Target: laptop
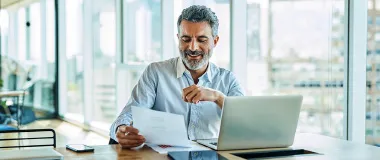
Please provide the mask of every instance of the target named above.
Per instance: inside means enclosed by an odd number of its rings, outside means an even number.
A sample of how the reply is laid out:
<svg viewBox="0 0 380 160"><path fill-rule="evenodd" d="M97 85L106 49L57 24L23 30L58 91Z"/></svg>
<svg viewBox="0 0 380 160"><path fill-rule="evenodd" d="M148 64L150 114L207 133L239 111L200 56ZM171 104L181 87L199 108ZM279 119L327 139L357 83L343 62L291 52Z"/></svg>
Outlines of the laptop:
<svg viewBox="0 0 380 160"><path fill-rule="evenodd" d="M284 96L252 96L230 97L226 97L222 113L220 129L218 138L216 139L197 140L198 143L215 150L231 150L244 149L267 148L277 148L288 147L293 145L296 130L303 97L299 95L288 95Z"/></svg>
<svg viewBox="0 0 380 160"><path fill-rule="evenodd" d="M0 160L28 160L32 159L41 160L61 160L63 159L63 155L51 148L47 148L43 149L36 149L10 150L0 150Z"/></svg>

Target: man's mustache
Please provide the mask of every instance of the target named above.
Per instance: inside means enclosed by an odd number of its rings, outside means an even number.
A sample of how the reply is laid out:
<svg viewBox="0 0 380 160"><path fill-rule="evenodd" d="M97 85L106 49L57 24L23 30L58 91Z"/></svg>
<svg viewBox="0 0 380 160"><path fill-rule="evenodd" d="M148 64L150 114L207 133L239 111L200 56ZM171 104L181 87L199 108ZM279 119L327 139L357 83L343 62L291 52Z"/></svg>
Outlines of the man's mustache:
<svg viewBox="0 0 380 160"><path fill-rule="evenodd" d="M186 50L184 51L185 55L193 56L197 56L202 55L202 57L205 53L202 51L196 51Z"/></svg>

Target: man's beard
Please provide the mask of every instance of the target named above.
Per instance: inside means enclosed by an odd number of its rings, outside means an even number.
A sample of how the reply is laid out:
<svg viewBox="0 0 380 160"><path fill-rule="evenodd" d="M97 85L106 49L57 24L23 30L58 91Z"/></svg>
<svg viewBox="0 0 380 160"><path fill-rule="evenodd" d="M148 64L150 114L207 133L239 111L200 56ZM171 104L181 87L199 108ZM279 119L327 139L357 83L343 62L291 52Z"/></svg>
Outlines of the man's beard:
<svg viewBox="0 0 380 160"><path fill-rule="evenodd" d="M212 50L210 50L208 54L206 54L202 51L195 51L187 50L181 51L180 49L180 54L183 61L188 69L193 70L198 70L202 68L204 66L208 64L210 57L211 59L212 54ZM201 56L203 57L199 60L189 60L187 57L191 55L192 56Z"/></svg>

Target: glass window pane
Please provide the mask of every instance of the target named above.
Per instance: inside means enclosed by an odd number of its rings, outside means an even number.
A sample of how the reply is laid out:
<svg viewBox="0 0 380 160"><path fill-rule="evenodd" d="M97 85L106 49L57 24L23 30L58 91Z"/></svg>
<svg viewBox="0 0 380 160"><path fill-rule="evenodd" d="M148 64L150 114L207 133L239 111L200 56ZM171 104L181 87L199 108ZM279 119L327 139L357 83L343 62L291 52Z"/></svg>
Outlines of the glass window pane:
<svg viewBox="0 0 380 160"><path fill-rule="evenodd" d="M55 47L55 11L54 0L46 0L45 15L41 15L41 16L45 16L46 20L46 23L40 25L45 25L45 30L41 30L42 33L41 36L46 36L46 40L44 45L43 43L41 47L44 47L46 52L46 56L44 60L43 61L41 57L42 63L41 70L47 74L47 76L42 78L44 78L43 83L45 85L41 85L42 99L41 106L46 109L52 111L57 112L59 112L55 110L54 103L54 96L58 96L53 94L54 88L53 90L55 79L56 68ZM42 67L45 66L46 68ZM42 64L45 63L47 64Z"/></svg>
<svg viewBox="0 0 380 160"><path fill-rule="evenodd" d="M41 61L41 20L40 7L40 3L35 3L30 6L30 42L29 40L30 46L31 60L36 62Z"/></svg>
<svg viewBox="0 0 380 160"><path fill-rule="evenodd" d="M366 143L373 145L380 146L380 96L379 92L380 88L380 65L379 61L380 49L380 36L379 32L380 22L380 15L379 17L380 9L380 0L368 0L368 4L372 4L368 8L368 31L367 54L366 52L367 58L367 82L366 86L367 90L366 116ZM374 4L377 6L372 7Z"/></svg>
<svg viewBox="0 0 380 160"><path fill-rule="evenodd" d="M55 13L54 0L47 0L46 15L46 41L47 59L49 63L51 63L55 62ZM51 75L50 73L49 75Z"/></svg>
<svg viewBox="0 0 380 160"><path fill-rule="evenodd" d="M54 26L45 28L48 30L42 30L45 24L42 20L41 10L45 8L50 10L50 14L54 17L54 0L46 0L50 5L46 7L42 6L40 2L24 5L25 8L21 8L15 11L9 9L10 18L8 14L1 13L2 24L6 30L1 29L2 32L10 30L11 39L5 47L13 47L10 49L15 50L15 53L10 52L4 60L6 60L7 67L2 69L6 88L10 90L18 90L23 89L27 90L29 94L25 96L25 98L23 102L25 106L29 106L39 110L38 118L48 117L55 113L54 100L53 88L55 80L55 64L54 60L47 63L43 57L43 48L48 46L53 48L53 52L51 56L54 57L54 40L55 35ZM44 35L49 35L53 40L48 40L47 44L42 44L42 39ZM49 21L54 24L54 19ZM27 53L31 53L28 57Z"/></svg>
<svg viewBox="0 0 380 160"><path fill-rule="evenodd" d="M3 55L7 55L8 53L8 47L9 29L9 15L7 11L5 10L0 10L0 25L1 31L0 29L1 44L0 54Z"/></svg>
<svg viewBox="0 0 380 160"><path fill-rule="evenodd" d="M98 0L93 2L92 16L93 53L93 74L94 78L93 85L93 98L94 102L92 107L93 111L92 110L93 115L91 124L99 128L107 130L112 122L116 119L117 114L116 99L115 69L116 47L116 19L115 0Z"/></svg>
<svg viewBox="0 0 380 160"><path fill-rule="evenodd" d="M132 94L132 90L135 86L140 78L145 68L144 66L143 68L139 69L133 69L123 70L119 70L118 74L122 76L119 76L118 78L118 82L120 83L125 82L124 84L120 85L118 85L118 89L122 90L118 92L126 98L121 100L126 102L123 105L125 105L130 98L131 94ZM125 106L121 106L123 107Z"/></svg>
<svg viewBox="0 0 380 160"><path fill-rule="evenodd" d="M126 32L124 39L127 43L124 47L126 52L124 53L123 60L124 63L129 63L144 62L148 63L154 61L158 61L162 59L161 46L162 37L161 20L162 22L161 13L161 0L137 0L133 1L124 1L126 8L124 8L124 19L126 26L124 26L123 31Z"/></svg>
<svg viewBox="0 0 380 160"><path fill-rule="evenodd" d="M17 25L18 27L18 34L17 32L18 37L17 40L18 44L17 48L18 52L18 56L14 56L17 57L18 57L19 60L22 61L26 60L26 15L25 8L20 8L17 13L18 19Z"/></svg>
<svg viewBox="0 0 380 160"><path fill-rule="evenodd" d="M67 83L67 113L63 116L80 121L83 121L83 99L84 95L83 86L84 81L83 80L83 1L73 0L66 0L66 8L65 12L66 22L66 47Z"/></svg>
<svg viewBox="0 0 380 160"><path fill-rule="evenodd" d="M218 34L220 38L218 43L213 52L213 56L211 57L211 61L220 67L228 69L230 68L230 11L230 0L200 0L190 1L184 0L174 1L174 15L174 21L176 25L178 20L179 15L181 14L182 10L192 5L204 5L210 8L217 15L219 22ZM178 39L176 39L176 44L175 48L177 49L177 54L179 57L178 44ZM175 32L176 35L178 33L177 30ZM176 26L175 30L177 28L177 24Z"/></svg>
<svg viewBox="0 0 380 160"><path fill-rule="evenodd" d="M121 99L117 99L117 104L123 103L123 106L117 106L117 108L113 114L119 114L117 110L124 107L130 97L132 89L136 84L147 64L155 61L159 61L163 59L162 48L162 21L161 0L136 0L132 1L124 1L123 16L124 25L123 30L124 33L123 38L124 42L123 46L124 52L122 57L123 65L118 66L117 73L118 77L116 81L117 87L118 98L122 97ZM114 122L114 119L110 120Z"/></svg>
<svg viewBox="0 0 380 160"><path fill-rule="evenodd" d="M46 3L46 50L46 55L48 66L47 73L48 77L48 81L55 81L55 71L56 57L55 42L56 44L55 37L56 39L55 32L55 11L54 0L47 0Z"/></svg>
<svg viewBox="0 0 380 160"><path fill-rule="evenodd" d="M298 128L298 132L309 132L327 135L340 138L343 138L343 117L344 105L343 101L344 59L344 0L329 1L321 0L314 0L298 1L294 0L284 1L269 1L247 0L247 82L247 95L280 94L300 94L304 96L303 105L301 111Z"/></svg>

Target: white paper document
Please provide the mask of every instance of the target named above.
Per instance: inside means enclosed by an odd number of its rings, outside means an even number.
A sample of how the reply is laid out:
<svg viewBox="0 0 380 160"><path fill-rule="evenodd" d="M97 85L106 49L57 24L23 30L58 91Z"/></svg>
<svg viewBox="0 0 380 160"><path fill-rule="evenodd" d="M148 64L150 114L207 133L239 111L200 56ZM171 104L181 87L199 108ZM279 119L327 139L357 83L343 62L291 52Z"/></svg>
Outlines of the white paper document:
<svg viewBox="0 0 380 160"><path fill-rule="evenodd" d="M198 144L198 143L192 141L190 142L191 146L192 147L176 147L165 145L145 144L147 145L154 150L160 154L167 154L168 152L179 151L197 151L212 150L208 148Z"/></svg>
<svg viewBox="0 0 380 160"><path fill-rule="evenodd" d="M185 147L191 147L190 141L188 140L187 135L184 118L183 115L180 115L163 112L153 110L145 108L132 106L133 127L139 129L139 134L144 136L146 140L146 143L154 144L159 145L165 145Z"/></svg>

